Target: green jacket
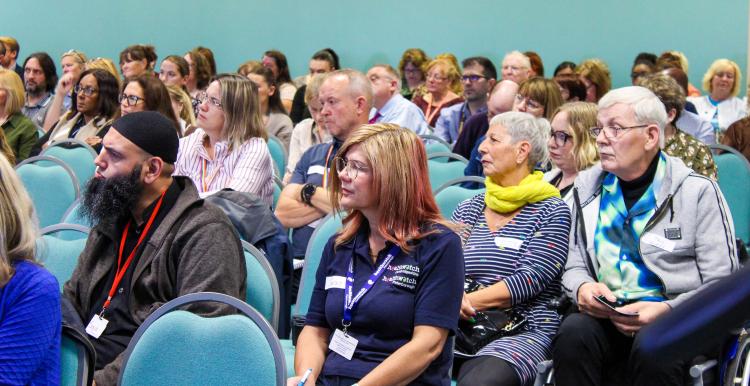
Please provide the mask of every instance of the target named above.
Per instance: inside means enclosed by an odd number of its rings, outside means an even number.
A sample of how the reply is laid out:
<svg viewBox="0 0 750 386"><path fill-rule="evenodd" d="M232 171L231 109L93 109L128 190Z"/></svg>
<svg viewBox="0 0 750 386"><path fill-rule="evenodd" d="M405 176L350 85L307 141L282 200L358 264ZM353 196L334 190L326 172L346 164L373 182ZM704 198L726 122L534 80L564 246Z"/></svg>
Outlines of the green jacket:
<svg viewBox="0 0 750 386"><path fill-rule="evenodd" d="M21 113L19 112L12 115L2 126L6 139L16 158L16 162L18 163L29 157L30 152L38 138L38 133L37 128L32 121Z"/></svg>

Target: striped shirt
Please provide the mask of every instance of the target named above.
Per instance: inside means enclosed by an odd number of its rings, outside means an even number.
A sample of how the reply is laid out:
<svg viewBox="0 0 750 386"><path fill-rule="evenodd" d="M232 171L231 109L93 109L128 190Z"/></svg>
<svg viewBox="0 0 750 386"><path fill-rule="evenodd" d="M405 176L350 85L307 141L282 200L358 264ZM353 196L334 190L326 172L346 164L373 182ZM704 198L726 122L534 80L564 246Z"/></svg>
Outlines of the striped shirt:
<svg viewBox="0 0 750 386"><path fill-rule="evenodd" d="M550 357L552 338L559 327L560 317L555 310L548 309L549 302L561 294L560 279L567 256L570 225L570 210L560 198L552 198L526 205L507 225L494 232L488 228L484 212L484 193L461 203L452 216L452 221L467 226L461 234L464 245L465 273L484 285L489 286L503 280L510 291L512 308L525 316L527 323L522 333L495 340L478 352L477 356L492 355L508 362L515 370L524 385L534 381L537 363Z"/></svg>
<svg viewBox="0 0 750 386"><path fill-rule="evenodd" d="M214 145L214 158L210 159L204 146L204 141L208 141L208 137L202 129L198 128L189 136L181 138L174 174L189 177L195 184L202 198L222 189L229 188L233 190L252 193L257 195L270 205L273 201L273 170L272 159L266 143L262 138L252 138L245 142L237 149L230 150L227 141L220 141Z"/></svg>

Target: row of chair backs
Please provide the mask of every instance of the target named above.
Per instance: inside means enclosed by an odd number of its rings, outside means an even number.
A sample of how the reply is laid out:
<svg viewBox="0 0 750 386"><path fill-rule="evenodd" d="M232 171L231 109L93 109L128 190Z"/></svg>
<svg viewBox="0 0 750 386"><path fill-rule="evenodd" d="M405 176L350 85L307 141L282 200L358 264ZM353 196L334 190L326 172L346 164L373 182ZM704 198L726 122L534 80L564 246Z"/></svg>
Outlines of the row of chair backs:
<svg viewBox="0 0 750 386"><path fill-rule="evenodd" d="M278 331L279 318L281 302L279 286L276 276L264 253L246 241L242 240L247 274L247 289L245 301L261 313L276 331Z"/></svg>
<svg viewBox="0 0 750 386"><path fill-rule="evenodd" d="M68 139L60 141L56 141L39 154L42 156L47 156L59 159L69 166L78 179L80 190L83 191L88 181L93 177L96 167L94 162L98 154L93 148L81 140L75 139Z"/></svg>
<svg viewBox="0 0 750 386"><path fill-rule="evenodd" d="M185 295L165 304L150 315L138 329L125 352L119 384L125 386L165 384L187 385L285 385L286 365L279 341L272 328L260 313L247 304L228 295L205 292ZM235 307L240 314L210 318L206 318L178 309L193 303L206 301L223 303Z"/></svg>

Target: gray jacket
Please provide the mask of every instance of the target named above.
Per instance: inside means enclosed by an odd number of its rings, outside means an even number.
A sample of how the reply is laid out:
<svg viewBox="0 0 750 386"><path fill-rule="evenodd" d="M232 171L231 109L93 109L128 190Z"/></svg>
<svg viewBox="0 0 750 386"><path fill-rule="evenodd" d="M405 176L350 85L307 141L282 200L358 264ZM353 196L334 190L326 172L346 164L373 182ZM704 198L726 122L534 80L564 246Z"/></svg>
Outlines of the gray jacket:
<svg viewBox="0 0 750 386"><path fill-rule="evenodd" d="M666 174L660 191L655 192L657 205L654 215L648 222L643 234L652 233L654 239L665 241L648 244L641 236L639 248L645 265L658 276L664 287L667 302L672 308L685 301L706 285L737 270L739 266L732 218L726 202L715 181L695 173L677 158L665 155L667 160ZM599 163L578 175L573 190L572 230L569 243L570 249L563 278L563 285L569 297L575 302L579 288L584 283L597 281L598 261L594 254L594 235L598 220L602 182L606 173ZM661 244L660 248L651 244Z"/></svg>

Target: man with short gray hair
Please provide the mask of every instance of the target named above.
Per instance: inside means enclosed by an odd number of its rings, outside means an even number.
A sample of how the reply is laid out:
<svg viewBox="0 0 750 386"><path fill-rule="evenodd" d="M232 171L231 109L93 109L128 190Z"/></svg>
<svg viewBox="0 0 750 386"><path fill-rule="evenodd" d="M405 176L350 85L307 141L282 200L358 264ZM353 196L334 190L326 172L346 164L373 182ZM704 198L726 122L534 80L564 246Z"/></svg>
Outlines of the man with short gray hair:
<svg viewBox="0 0 750 386"><path fill-rule="evenodd" d="M378 64L369 69L366 75L372 86L374 107L370 114L369 123L392 123L411 130L420 135L430 133L430 129L425 119L424 114L420 108L410 101L406 99L400 94L401 84L400 76L392 66L385 64Z"/></svg>
<svg viewBox="0 0 750 386"><path fill-rule="evenodd" d="M531 75L531 64L529 58L519 51L511 51L505 55L504 59L503 59L501 68L503 80L511 80L520 85L524 81L528 79Z"/></svg>
<svg viewBox="0 0 750 386"><path fill-rule="evenodd" d="M732 217L716 182L692 171L679 159L666 155L661 149L664 144L664 129L668 121L666 110L659 98L646 88L633 86L610 91L598 103L597 127L591 129L600 152L601 162L580 173L576 179L573 190L572 224L576 224L570 236L568 259L562 279L564 289L580 311L565 318L554 341L553 356L557 386L611 384L614 377L631 380L633 385L681 385L686 362L667 358L662 361L646 361L638 352L641 343L639 331L712 283L739 268Z"/></svg>

